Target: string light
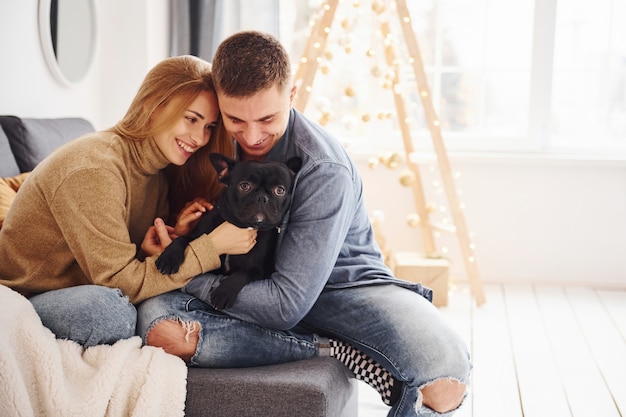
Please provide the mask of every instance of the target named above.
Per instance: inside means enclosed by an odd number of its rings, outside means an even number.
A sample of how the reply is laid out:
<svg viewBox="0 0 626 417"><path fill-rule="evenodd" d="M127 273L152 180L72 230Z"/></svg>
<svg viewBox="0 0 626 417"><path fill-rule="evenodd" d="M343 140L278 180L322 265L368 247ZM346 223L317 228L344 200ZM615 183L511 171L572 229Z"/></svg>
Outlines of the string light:
<svg viewBox="0 0 626 417"><path fill-rule="evenodd" d="M390 127L379 127L393 119L408 128L424 127L424 123L417 116L424 100L429 98L431 91L417 83L415 71L403 71L416 61L408 49L406 42L400 40L394 32L384 34L380 28L384 25L395 27L386 20L390 12L399 12L395 3L382 0L347 0L354 8L350 14L333 19L339 32L334 33L330 26L323 27L323 33L333 35L322 54L315 53L315 58L319 71L323 74L334 73L332 79L325 77L326 83L341 81L316 109L318 122L322 125L331 123L353 133L347 135L379 134L381 128L387 133ZM398 120L394 112L386 110L384 103L372 101L367 92L355 87L362 80L350 77L348 71L358 72L359 64L355 61L356 57L369 60L362 70L374 80L371 84L392 91L388 94L392 106L394 97L407 102L411 114ZM458 202L457 208L435 203L426 204L427 218L421 219L417 213L409 214L406 219L407 226L414 228L427 223L431 226L435 237L439 238L442 233L456 233L456 228L448 216L458 209L465 210L465 202ZM370 169L376 169L380 164L389 169L396 169L404 162L402 156L396 152L368 158L367 164ZM368 22L360 7L370 4L373 30L368 31L372 45L363 39L353 40L357 25ZM401 186L410 187L414 185L417 177L408 166L397 175ZM441 181L434 181L430 192L434 192L435 200L445 197L447 188ZM426 115L426 123L430 123L430 128L440 129L442 121L431 115ZM340 50L337 57L347 59L348 67L339 67L343 62L334 62L333 51ZM327 40L321 36L313 46L318 52ZM403 25L412 24L410 16L401 13L400 20ZM434 164L429 164L428 169L432 175L441 175ZM448 246L442 246L440 250L444 255L449 252ZM323 10L328 12L332 7L325 1ZM369 103L379 107L371 109L362 108ZM301 57L301 65L308 64L307 57ZM455 171L452 178L460 179L460 172ZM310 94L313 88L309 85L303 89ZM317 15L318 23L323 16L321 9ZM474 242L469 242L469 249L474 251ZM474 255L464 258L473 263ZM456 195L461 197L461 190L455 189ZM390 64L387 60L388 56L394 57ZM315 22L310 19L309 24L314 26ZM354 58L346 57L354 52ZM321 91L316 85L316 91Z"/></svg>

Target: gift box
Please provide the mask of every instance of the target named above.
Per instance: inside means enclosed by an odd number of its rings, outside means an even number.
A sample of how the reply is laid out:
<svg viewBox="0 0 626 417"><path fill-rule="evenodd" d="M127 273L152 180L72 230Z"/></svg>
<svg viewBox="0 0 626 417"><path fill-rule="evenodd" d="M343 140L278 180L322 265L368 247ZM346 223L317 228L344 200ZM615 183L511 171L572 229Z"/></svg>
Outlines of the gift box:
<svg viewBox="0 0 626 417"><path fill-rule="evenodd" d="M417 252L398 252L394 254L394 273L397 278L408 281L421 284L433 290L433 304L438 307L447 306L448 302L448 295L449 273L450 264L448 259L441 257L433 258Z"/></svg>

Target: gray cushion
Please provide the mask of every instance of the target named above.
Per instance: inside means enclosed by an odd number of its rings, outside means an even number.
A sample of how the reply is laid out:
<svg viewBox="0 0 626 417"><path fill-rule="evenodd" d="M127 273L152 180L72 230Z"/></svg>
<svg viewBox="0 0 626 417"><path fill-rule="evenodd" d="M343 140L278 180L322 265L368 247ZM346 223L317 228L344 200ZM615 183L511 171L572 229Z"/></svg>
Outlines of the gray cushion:
<svg viewBox="0 0 626 417"><path fill-rule="evenodd" d="M0 116L0 125L7 136L16 162L21 172L31 171L34 167L53 151L60 146L87 133L95 131L93 127L87 120L80 118L62 118L48 119L20 118L13 116Z"/></svg>
<svg viewBox="0 0 626 417"><path fill-rule="evenodd" d="M213 369L189 368L185 417L257 417L261 416L286 417L356 417L358 409L356 380L344 365L335 359L322 357L270 366L234 369Z"/></svg>
<svg viewBox="0 0 626 417"><path fill-rule="evenodd" d="M19 168L12 153L9 141L0 125L0 177L12 177L20 173Z"/></svg>

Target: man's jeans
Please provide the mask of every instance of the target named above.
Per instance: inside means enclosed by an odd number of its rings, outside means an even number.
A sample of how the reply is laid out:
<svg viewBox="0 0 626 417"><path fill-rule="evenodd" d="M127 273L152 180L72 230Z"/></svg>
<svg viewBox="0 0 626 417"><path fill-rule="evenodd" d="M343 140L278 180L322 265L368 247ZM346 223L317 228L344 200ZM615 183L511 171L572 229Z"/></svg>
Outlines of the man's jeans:
<svg viewBox="0 0 626 417"><path fill-rule="evenodd" d="M168 319L200 323L200 336L197 350L191 361L191 365L203 367L242 367L273 364L318 356L320 352L316 334L333 337L348 342L376 360L404 384L402 397L389 412L388 416L438 416L442 415L422 406L419 388L441 378L468 383L470 370L469 354L463 341L444 321L436 308L422 296L410 290L389 284L330 290L323 292L312 309L299 326L291 331L271 330L227 316L192 296L179 291L170 292L145 301L138 306L137 330L144 340L149 329L161 320Z"/></svg>

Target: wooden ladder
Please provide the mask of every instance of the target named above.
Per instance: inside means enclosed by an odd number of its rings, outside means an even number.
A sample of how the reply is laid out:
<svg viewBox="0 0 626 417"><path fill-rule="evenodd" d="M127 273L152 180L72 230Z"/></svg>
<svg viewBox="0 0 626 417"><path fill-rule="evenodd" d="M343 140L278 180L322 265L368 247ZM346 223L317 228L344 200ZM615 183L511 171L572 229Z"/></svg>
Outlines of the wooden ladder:
<svg viewBox="0 0 626 417"><path fill-rule="evenodd" d="M414 32L406 0L394 0L404 40L406 44L429 131L454 225L454 232L457 237L473 296L478 306L484 304L486 300L462 207L457 194L450 163L441 133L440 123L434 108L416 36ZM432 226L429 218L424 191L418 165L412 159L414 151L409 125L403 121L408 120L407 106L399 88L395 88L400 82L401 68L392 42L385 42L384 48L386 64L394 70L393 86L394 102L402 136L407 166L414 176L411 186L423 242L426 257L438 257ZM299 89L294 102L294 107L303 112L306 107L321 57L324 52L339 0L324 0L321 5L318 14L306 43L294 80ZM381 13L388 8L390 0L373 0L372 12ZM389 39L391 32L389 22L381 19L381 31L385 39Z"/></svg>

